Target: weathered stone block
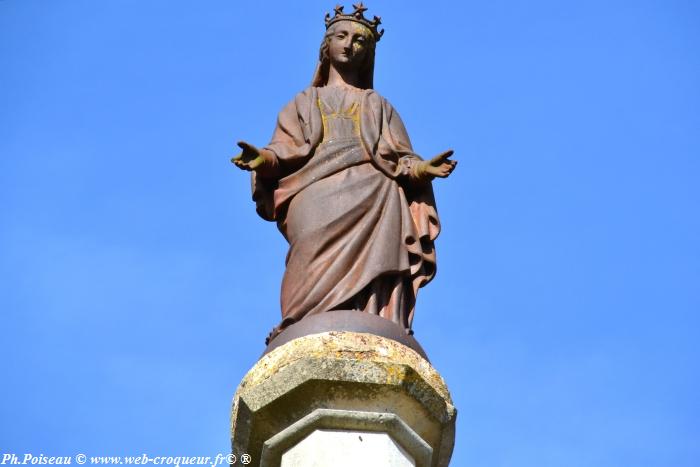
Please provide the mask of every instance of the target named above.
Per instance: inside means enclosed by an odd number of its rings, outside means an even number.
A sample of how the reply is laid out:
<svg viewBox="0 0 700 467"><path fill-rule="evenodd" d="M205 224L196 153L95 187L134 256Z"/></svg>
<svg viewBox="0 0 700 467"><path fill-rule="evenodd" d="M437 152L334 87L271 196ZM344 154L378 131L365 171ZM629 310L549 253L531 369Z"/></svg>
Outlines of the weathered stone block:
<svg viewBox="0 0 700 467"><path fill-rule="evenodd" d="M413 350L393 340L373 335L350 332L329 332L298 338L273 350L262 358L243 379L235 395L232 419L232 441L234 454L249 453L254 465L279 466L284 452L319 430L328 429L385 433L420 466L447 466L452 452L456 412L444 381L433 367Z"/></svg>

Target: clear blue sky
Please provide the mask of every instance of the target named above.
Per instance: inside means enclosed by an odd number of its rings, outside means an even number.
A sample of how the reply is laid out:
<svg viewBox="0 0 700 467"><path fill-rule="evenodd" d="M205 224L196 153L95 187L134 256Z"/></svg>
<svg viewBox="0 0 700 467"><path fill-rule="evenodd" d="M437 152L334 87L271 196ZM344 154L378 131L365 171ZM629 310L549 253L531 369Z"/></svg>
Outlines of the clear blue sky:
<svg viewBox="0 0 700 467"><path fill-rule="evenodd" d="M434 186L444 230L438 241L438 276L418 297L415 333L451 389L459 414L454 467L697 467L700 463L700 215L700 7L696 1L524 1L410 2L372 0L369 13L381 15L387 32L378 46L375 86L401 113L417 151L427 157L451 147L460 163L452 177ZM230 401L238 382L261 354L264 336L279 319L278 296L286 247L275 226L256 217L246 176L229 164L237 139L266 144L279 109L311 80L329 1L298 2L142 0L2 0L0 4L0 304L2 313L0 419L0 451L54 455L211 455L227 451Z"/></svg>

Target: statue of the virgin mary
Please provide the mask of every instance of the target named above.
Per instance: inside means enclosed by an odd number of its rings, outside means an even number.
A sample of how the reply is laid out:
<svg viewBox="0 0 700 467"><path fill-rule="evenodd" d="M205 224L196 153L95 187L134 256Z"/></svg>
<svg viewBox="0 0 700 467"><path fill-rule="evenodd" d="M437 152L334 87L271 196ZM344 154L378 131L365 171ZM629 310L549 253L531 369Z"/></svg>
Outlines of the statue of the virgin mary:
<svg viewBox="0 0 700 467"><path fill-rule="evenodd" d="M432 279L436 270L434 242L441 229L430 182L435 177L447 177L456 165L447 151L426 162L414 153L402 120L389 102L373 90L375 46L384 31L378 31L379 17L369 20L362 15L366 9L360 2L351 14L344 14L341 7L336 7L334 16L326 15L326 33L321 44L319 62L310 87L298 94L280 113L271 142L261 150L245 142L238 142L243 152L232 160L241 169L252 171L254 200L260 217L276 223L289 244L281 295L282 322L271 333L271 340L288 326L309 316L339 310L355 310L377 315L394 322L410 333L417 291Z"/></svg>

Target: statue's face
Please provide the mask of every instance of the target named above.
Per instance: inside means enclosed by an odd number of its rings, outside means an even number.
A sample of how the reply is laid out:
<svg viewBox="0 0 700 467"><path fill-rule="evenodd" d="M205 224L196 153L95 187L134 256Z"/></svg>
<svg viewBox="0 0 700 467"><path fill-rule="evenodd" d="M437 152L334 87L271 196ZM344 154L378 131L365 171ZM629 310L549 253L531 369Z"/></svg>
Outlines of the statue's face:
<svg viewBox="0 0 700 467"><path fill-rule="evenodd" d="M372 32L363 25L353 21L340 21L332 26L333 31L329 38L329 57L332 65L342 68L357 68L363 63L370 47L370 41L369 36Z"/></svg>

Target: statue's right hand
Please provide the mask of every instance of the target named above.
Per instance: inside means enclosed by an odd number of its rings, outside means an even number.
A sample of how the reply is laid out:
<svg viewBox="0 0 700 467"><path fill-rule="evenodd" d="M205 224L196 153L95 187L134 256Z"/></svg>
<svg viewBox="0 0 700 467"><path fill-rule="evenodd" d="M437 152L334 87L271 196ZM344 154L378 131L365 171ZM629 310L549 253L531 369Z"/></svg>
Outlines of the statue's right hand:
<svg viewBox="0 0 700 467"><path fill-rule="evenodd" d="M243 150L240 154L232 158L231 162L239 168L243 170L251 171L260 168L265 162L265 158L261 150L260 150L254 146L243 141L240 141L236 144Z"/></svg>

